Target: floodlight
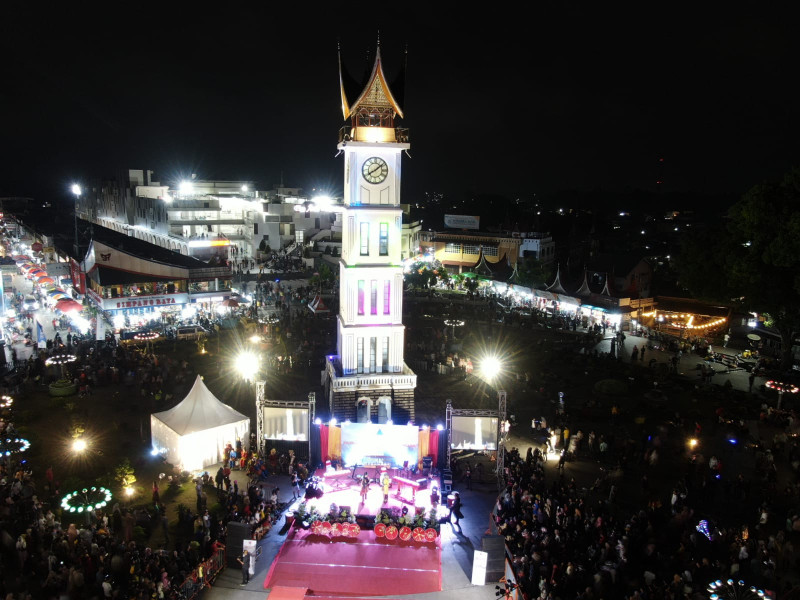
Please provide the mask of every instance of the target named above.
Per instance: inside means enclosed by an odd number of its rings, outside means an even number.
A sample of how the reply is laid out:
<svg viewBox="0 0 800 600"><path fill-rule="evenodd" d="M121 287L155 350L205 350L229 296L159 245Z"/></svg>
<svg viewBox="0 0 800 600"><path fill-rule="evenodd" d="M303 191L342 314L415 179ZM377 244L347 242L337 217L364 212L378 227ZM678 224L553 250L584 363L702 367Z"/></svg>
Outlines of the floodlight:
<svg viewBox="0 0 800 600"><path fill-rule="evenodd" d="M259 368L259 360L258 356L250 352L243 352L236 358L236 369L246 381L252 381Z"/></svg>
<svg viewBox="0 0 800 600"><path fill-rule="evenodd" d="M493 379L499 375L501 371L501 364L499 359L495 356L488 356L483 359L481 365L481 371L484 377L489 380Z"/></svg>

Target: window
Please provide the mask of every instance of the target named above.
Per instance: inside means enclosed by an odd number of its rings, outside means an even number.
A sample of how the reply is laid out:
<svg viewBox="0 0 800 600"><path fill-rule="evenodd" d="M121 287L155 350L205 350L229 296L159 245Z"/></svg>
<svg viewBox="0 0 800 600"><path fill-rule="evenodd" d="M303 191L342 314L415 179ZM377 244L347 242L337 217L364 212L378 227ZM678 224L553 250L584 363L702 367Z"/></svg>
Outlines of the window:
<svg viewBox="0 0 800 600"><path fill-rule="evenodd" d="M253 235L258 235L258 223L254 223L253 225L254 229L253 233L255 234Z"/></svg>
<svg viewBox="0 0 800 600"><path fill-rule="evenodd" d="M358 315L365 315L364 308L364 303L365 297L364 299L365 289L364 291L365 284L365 280L358 280Z"/></svg>
<svg viewBox="0 0 800 600"><path fill-rule="evenodd" d="M389 227L387 223L381 223L379 233L379 252L380 256L388 256L388 247Z"/></svg>
<svg viewBox="0 0 800 600"><path fill-rule="evenodd" d="M390 280L384 280L383 299L383 315L390 315L390 300L391 284Z"/></svg>
<svg viewBox="0 0 800 600"><path fill-rule="evenodd" d="M446 243L445 248L445 253L452 254L461 254L461 243Z"/></svg>
<svg viewBox="0 0 800 600"><path fill-rule="evenodd" d="M369 223L363 221L360 225L360 256L369 256Z"/></svg>
<svg viewBox="0 0 800 600"><path fill-rule="evenodd" d="M370 368L369 373L376 373L376 365L377 343L377 338L373 336L370 340Z"/></svg>
<svg viewBox="0 0 800 600"><path fill-rule="evenodd" d="M498 248L499 247L485 246L483 248L483 252L485 256L489 256L496 257L499 255Z"/></svg>
<svg viewBox="0 0 800 600"><path fill-rule="evenodd" d="M364 373L364 339L360 337L357 340L357 373Z"/></svg>
<svg viewBox="0 0 800 600"><path fill-rule="evenodd" d="M373 315L377 315L377 294L378 284L377 280L371 280L371 295L370 299L371 313Z"/></svg>
<svg viewBox="0 0 800 600"><path fill-rule="evenodd" d="M467 245L465 244L463 249L463 253L466 254L471 254L475 255L480 254L480 248L479 246L471 245Z"/></svg>
<svg viewBox="0 0 800 600"><path fill-rule="evenodd" d="M382 372L389 372L390 368L389 365L389 337L383 337L382 360Z"/></svg>

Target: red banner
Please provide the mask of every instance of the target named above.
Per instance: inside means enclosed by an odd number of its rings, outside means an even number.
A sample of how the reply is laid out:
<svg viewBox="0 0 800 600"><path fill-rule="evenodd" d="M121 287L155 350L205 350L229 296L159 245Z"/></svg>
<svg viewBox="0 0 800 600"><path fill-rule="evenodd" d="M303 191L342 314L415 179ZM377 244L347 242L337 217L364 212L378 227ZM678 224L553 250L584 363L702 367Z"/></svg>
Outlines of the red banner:
<svg viewBox="0 0 800 600"><path fill-rule="evenodd" d="M73 287L81 294L86 294L85 274L81 270L80 266L74 259L70 259L70 274Z"/></svg>

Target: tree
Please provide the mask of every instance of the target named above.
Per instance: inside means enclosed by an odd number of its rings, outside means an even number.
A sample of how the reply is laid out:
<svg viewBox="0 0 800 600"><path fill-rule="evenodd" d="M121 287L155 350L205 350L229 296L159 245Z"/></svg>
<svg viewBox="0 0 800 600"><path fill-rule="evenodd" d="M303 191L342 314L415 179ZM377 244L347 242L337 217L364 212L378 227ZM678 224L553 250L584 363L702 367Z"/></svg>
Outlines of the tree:
<svg viewBox="0 0 800 600"><path fill-rule="evenodd" d="M517 271L519 276L520 284L526 287L533 288L540 288L548 284L552 278L553 265L544 263L538 259L530 257L518 260Z"/></svg>
<svg viewBox="0 0 800 600"><path fill-rule="evenodd" d="M704 232L686 240L677 264L682 284L698 297L716 299L739 305L743 309L767 314L781 337L783 353L783 368L790 368L792 360L791 347L795 333L800 331L800 304L797 299L800 292L800 169L795 168L778 183L766 183L753 187L729 210L727 226L711 233Z"/></svg>
<svg viewBox="0 0 800 600"><path fill-rule="evenodd" d="M115 469L115 478L123 488L131 486L136 480L134 469L126 457Z"/></svg>

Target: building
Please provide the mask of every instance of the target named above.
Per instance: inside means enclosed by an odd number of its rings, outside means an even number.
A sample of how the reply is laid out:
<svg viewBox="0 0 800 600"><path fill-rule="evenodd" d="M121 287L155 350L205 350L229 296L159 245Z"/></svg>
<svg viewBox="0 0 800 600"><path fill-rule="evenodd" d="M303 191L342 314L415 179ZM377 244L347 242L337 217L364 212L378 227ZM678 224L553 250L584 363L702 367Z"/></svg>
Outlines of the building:
<svg viewBox="0 0 800 600"><path fill-rule="evenodd" d="M149 243L110 229L95 225L91 228L92 235L87 252L79 264L74 260L70 259L70 273L74 290L82 295L86 295L95 307L106 313L112 323L119 328L127 319L127 327L156 318L163 313L181 313L188 308L210 310L214 303L223 301L231 295L231 270L226 266L211 266L199 260ZM67 255L72 248L67 239L63 252ZM102 320L98 318L98 324L102 327Z"/></svg>
<svg viewBox="0 0 800 600"><path fill-rule="evenodd" d="M482 258L493 271L497 267L507 268L510 272L517 263L520 256L521 238L505 234L498 234L475 231L422 231L420 235L420 244L425 252L432 251L435 258L451 272L458 273L469 271L477 267Z"/></svg>
<svg viewBox="0 0 800 600"><path fill-rule="evenodd" d="M267 192L257 191L252 181L209 181L195 178L179 183L174 189L155 180L152 171L131 169L114 177L97 181L87 186L76 200L77 211L80 218L161 247L208 262L220 263L229 259L258 259L293 245L309 243L320 231L330 231L336 220L336 203L328 198L306 198L300 188L277 187Z"/></svg>
<svg viewBox="0 0 800 600"><path fill-rule="evenodd" d="M547 265L552 263L555 259L555 243L550 233L528 232L529 233L513 234L519 236L521 240L519 251L520 258L532 258L538 260L543 264Z"/></svg>
<svg viewBox="0 0 800 600"><path fill-rule="evenodd" d="M384 71L379 46L373 68L363 85L349 85L349 79L340 66L340 88L344 120L351 123L340 130L338 149L344 156L344 207L341 214L342 234L342 254L340 262L340 308L338 319L337 354L326 358L326 384L332 416L365 422L375 416L379 422L413 420L415 416L414 394L417 377L404 363L404 326L402 322L403 276L401 261L402 209L400 204L401 160L403 152L410 148L407 129L395 128L395 119L403 117L402 109L393 95Z"/></svg>

